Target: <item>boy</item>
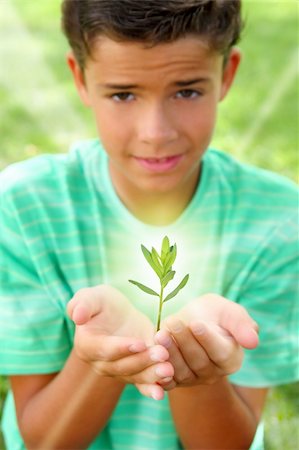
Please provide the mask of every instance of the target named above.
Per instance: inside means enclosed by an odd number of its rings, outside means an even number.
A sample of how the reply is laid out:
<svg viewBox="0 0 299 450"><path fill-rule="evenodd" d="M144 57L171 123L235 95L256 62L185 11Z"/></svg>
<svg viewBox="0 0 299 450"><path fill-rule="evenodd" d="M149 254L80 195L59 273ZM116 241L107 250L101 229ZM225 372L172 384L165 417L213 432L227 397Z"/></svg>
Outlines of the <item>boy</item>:
<svg viewBox="0 0 299 450"><path fill-rule="evenodd" d="M217 106L230 89L240 60L240 53L234 46L238 39L241 25L239 1L177 0L80 0L63 2L63 25L72 49L67 59L81 100L93 110L101 141L79 142L67 156L43 156L7 169L1 176L2 240L0 371L10 377L13 394L8 397L4 417L4 429L8 448L65 449L85 448L98 449L226 449L261 448L259 423L269 386L298 379L298 306L296 302L296 201L299 193L292 183L277 176L240 164L222 153L208 148L216 119ZM156 307L126 282L132 277L143 280L147 277L139 247L157 243L166 234L179 245L178 271L190 273L190 281L179 297L165 305L163 328L155 334L153 323ZM258 346L257 322L260 330Z"/></svg>

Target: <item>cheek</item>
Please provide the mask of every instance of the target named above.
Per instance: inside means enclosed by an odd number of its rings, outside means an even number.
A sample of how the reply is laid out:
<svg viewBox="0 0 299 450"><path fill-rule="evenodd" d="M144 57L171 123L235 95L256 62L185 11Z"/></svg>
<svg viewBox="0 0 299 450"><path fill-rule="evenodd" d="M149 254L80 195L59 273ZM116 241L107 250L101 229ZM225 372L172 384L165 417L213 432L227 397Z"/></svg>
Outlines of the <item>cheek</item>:
<svg viewBox="0 0 299 450"><path fill-rule="evenodd" d="M199 102L191 102L182 109L176 111L176 120L178 124L184 124L185 129L190 133L195 135L209 133L213 130L216 119L217 107L217 102L213 95L208 95L204 98L200 98Z"/></svg>
<svg viewBox="0 0 299 450"><path fill-rule="evenodd" d="M197 111L189 117L189 120L185 122L186 130L193 142L197 143L201 143L203 147L209 144L209 142L213 134L216 118L216 109L204 109L206 110Z"/></svg>
<svg viewBox="0 0 299 450"><path fill-rule="evenodd" d="M196 113L191 116L189 121L186 126L188 127L188 131L189 141L192 146L194 152L194 157L197 158L203 154L209 146L212 139L214 130L216 114L216 109L206 109Z"/></svg>
<svg viewBox="0 0 299 450"><path fill-rule="evenodd" d="M213 133L216 121L216 109L214 110L205 111L207 112L198 118L196 123L195 126L199 128L196 129L200 130L201 134L208 137L212 135Z"/></svg>
<svg viewBox="0 0 299 450"><path fill-rule="evenodd" d="M125 120L125 117L121 117L108 109L102 108L100 112L98 110L94 111L95 118L98 131L100 137L105 148L116 148L120 146L128 140L130 134L130 130L128 125L128 121Z"/></svg>
<svg viewBox="0 0 299 450"><path fill-rule="evenodd" d="M109 156L113 158L117 158L125 156L127 150L131 147L130 143L132 140L128 126L121 120L114 120L110 116L105 114L103 117L97 116L96 120L98 133L102 144L106 152Z"/></svg>

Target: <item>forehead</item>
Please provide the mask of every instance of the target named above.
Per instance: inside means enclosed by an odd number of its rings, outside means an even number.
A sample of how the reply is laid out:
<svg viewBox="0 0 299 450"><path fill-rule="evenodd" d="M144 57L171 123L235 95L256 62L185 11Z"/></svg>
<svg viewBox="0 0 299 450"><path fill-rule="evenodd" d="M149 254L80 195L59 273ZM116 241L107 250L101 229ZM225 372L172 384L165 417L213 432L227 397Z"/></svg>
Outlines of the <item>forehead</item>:
<svg viewBox="0 0 299 450"><path fill-rule="evenodd" d="M139 42L116 41L106 37L100 37L94 44L92 48L91 58L87 59L86 71L106 77L120 77L124 76L137 77L141 74L145 74L149 75L155 73L162 75L175 72L198 71L209 74L218 73L222 66L223 56L214 50L211 50L205 41L198 38L189 36L169 43L162 43L151 47Z"/></svg>

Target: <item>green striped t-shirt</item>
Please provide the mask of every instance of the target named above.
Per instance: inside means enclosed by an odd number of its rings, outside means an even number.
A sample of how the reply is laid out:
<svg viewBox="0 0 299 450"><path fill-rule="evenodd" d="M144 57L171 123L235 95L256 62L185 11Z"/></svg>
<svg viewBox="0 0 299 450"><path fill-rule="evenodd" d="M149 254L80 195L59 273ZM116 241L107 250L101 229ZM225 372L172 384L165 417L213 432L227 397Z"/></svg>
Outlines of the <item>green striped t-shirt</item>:
<svg viewBox="0 0 299 450"><path fill-rule="evenodd" d="M294 183L279 176L238 162L224 153L209 148L204 157L199 186L183 214L171 225L164 227L149 226L136 219L125 207L117 196L110 179L107 157L98 140L77 143L67 155L44 155L9 167L0 174L1 203L0 236L0 373L5 375L54 373L61 370L72 348L74 327L66 315L65 306L79 288L107 282L122 291L137 307L155 321L158 305L154 298L143 294L127 281L130 277L152 286L158 281L148 268L140 249L141 243L148 247L159 245L165 234L178 245L177 280L189 272L190 281L177 297L165 304L164 317L176 311L192 298L210 292L217 293L243 305L260 326L260 346L255 350L246 352L242 368L230 378L232 383L252 387L263 387L292 382L299 379L298 242L298 189ZM160 403L141 396L134 386L127 386L107 426L89 449L118 450L173 450L181 448L171 417L167 396ZM13 398L9 395L5 407L3 425L8 450L24 449L15 418ZM251 449L263 448L257 441Z"/></svg>

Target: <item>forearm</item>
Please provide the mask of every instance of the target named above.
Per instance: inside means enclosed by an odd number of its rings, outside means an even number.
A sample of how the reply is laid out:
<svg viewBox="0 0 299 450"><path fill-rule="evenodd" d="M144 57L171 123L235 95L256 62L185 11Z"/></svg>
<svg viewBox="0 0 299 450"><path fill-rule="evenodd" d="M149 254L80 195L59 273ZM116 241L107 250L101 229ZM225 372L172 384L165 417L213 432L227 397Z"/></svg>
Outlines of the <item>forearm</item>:
<svg viewBox="0 0 299 450"><path fill-rule="evenodd" d="M169 393L170 404L176 428L184 448L188 449L205 450L226 449L231 450L248 449L250 446L254 437L257 425L257 419L250 409L227 380L223 378L218 383L210 385L200 385L192 387L182 388L177 388Z"/></svg>
<svg viewBox="0 0 299 450"><path fill-rule="evenodd" d="M80 360L73 351L61 372L48 384L30 399L18 421L26 444L31 449L49 448L53 449L75 449L86 448L101 431L105 426L117 403L124 387L124 384L112 378L102 377L98 375L85 363Z"/></svg>

